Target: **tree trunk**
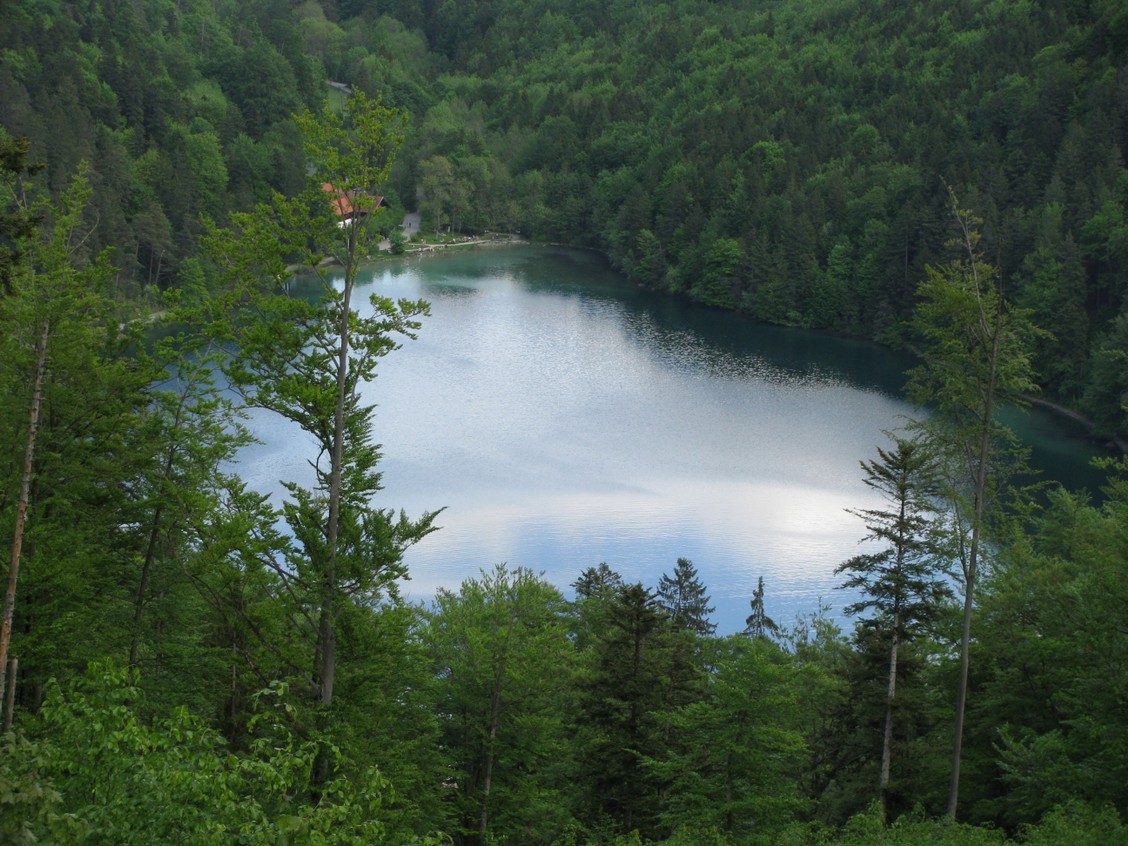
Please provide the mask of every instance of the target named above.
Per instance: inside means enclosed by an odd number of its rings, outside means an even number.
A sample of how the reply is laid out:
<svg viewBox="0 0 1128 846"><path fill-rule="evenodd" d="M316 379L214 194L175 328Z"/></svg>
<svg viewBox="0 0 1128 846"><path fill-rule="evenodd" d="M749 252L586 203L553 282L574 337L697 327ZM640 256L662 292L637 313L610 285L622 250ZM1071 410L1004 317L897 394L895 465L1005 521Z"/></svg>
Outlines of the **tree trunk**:
<svg viewBox="0 0 1128 846"><path fill-rule="evenodd" d="M968 692L970 636L982 525L985 508L986 486L994 401L997 384L1003 302L1002 291L998 295L994 324L989 327L981 306L981 328L990 342L988 382L984 391L980 434L976 459L972 527L972 532L965 578L964 608L960 650L960 669L954 729L954 736L947 815L954 820L957 816L963 733ZM979 281L976 275L975 284L978 293ZM973 274L976 265L972 259Z"/></svg>
<svg viewBox="0 0 1128 846"><path fill-rule="evenodd" d="M324 563L322 606L320 610L314 676L318 683L317 704L326 708L332 704L336 669L335 628L335 611L338 582L336 577L344 455L350 335L349 328L352 291L358 264L358 220L348 228L344 289L342 295L339 331L340 344L336 364L336 394L333 422L328 511L326 526L327 557ZM329 778L329 757L323 752L317 756L313 777L315 793Z"/></svg>
<svg viewBox="0 0 1128 846"><path fill-rule="evenodd" d="M46 374L48 345L50 336L50 322L45 320L42 326L36 349L36 367L32 400L29 416L29 426L25 448L25 454L21 477L15 527L14 526L9 575L0 630L0 701L6 692L8 658L23 539L30 493L30 487L43 391Z"/></svg>
<svg viewBox="0 0 1128 846"><path fill-rule="evenodd" d="M888 805L888 787L890 780L893 739L893 706L896 689L896 678L898 659L900 614L895 612L893 620L893 628L889 662L888 681L879 789L883 810L887 819L889 810Z"/></svg>
<svg viewBox="0 0 1128 846"><path fill-rule="evenodd" d="M495 758L495 750L500 718L501 694L505 663L503 660L495 672L495 677L491 700L491 718L486 750L482 794L482 801L479 824L480 843L485 844L488 830L488 816L490 795L492 787L492 775Z"/></svg>
<svg viewBox="0 0 1128 846"><path fill-rule="evenodd" d="M134 626L129 651L129 674L131 683L136 683L140 644L145 601L160 533L161 519L166 505L159 501L155 508L135 602ZM171 478L177 457L179 429L184 418L186 398L182 393L179 399L173 424L173 431L175 435L168 446L163 469L163 477L166 481Z"/></svg>
<svg viewBox="0 0 1128 846"><path fill-rule="evenodd" d="M163 509L163 504L158 504L155 510L151 529L148 541L135 602L134 624L131 638L128 663L130 683L135 684L137 680L137 667L139 659L140 641L141 637L140 633L144 614L144 606L159 533L159 527Z"/></svg>
<svg viewBox="0 0 1128 846"><path fill-rule="evenodd" d="M336 564L337 559L344 457L345 411L347 396L350 334L349 325L352 291L357 269L358 221L348 228L348 240L339 329L340 343L336 365L336 397L334 410L328 510L326 530L327 550L323 585L325 593L319 625L319 642L317 676L320 681L319 702L323 705L331 705L335 672L335 646L334 595L337 589Z"/></svg>
<svg viewBox="0 0 1128 846"><path fill-rule="evenodd" d="M7 675L7 689L5 692L4 702L3 733L8 733L11 729L13 722L16 689L18 666L18 658L12 658L9 662L10 668Z"/></svg>

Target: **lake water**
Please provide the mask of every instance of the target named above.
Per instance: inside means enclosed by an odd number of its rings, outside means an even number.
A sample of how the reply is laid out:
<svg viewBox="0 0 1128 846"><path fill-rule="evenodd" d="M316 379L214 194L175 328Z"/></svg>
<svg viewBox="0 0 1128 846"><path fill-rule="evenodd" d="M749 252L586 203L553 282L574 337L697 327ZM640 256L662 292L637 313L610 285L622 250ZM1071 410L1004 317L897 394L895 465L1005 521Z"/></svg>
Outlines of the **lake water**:
<svg viewBox="0 0 1128 846"><path fill-rule="evenodd" d="M783 625L825 603L836 618L852 598L836 588L835 566L859 552L862 522L844 510L879 504L862 481L858 460L869 459L913 410L900 396L910 358L870 344L758 324L737 316L638 290L609 269L598 255L573 250L510 245L378 265L363 276L354 302L366 307L369 294L430 300L432 313L417 337L383 360L365 401L376 403L376 435L384 447L382 505L415 514L445 506L437 531L408 552L405 597L426 603L438 587L451 588L499 562L530 567L566 591L584 568L606 562L626 579L653 586L682 556L691 559L710 592L720 635L742 630L757 578L765 578L767 612ZM277 494L279 479L308 482L311 441L282 419L258 411L251 426L263 443L246 451L240 469L251 487ZM1035 462L1071 486L1098 486L1101 476L1086 467L1094 449L1064 422L1041 412L1017 420L1035 447Z"/></svg>

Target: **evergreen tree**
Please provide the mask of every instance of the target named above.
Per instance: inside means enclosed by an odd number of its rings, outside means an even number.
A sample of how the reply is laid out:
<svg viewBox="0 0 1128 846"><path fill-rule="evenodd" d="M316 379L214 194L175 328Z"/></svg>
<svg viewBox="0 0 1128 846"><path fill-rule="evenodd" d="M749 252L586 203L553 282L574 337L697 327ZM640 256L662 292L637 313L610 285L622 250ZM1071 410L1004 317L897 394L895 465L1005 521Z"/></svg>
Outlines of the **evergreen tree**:
<svg viewBox="0 0 1128 846"><path fill-rule="evenodd" d="M169 377L151 391L151 403L138 428L150 446L148 461L133 489L129 512L138 567L132 590L133 606L128 648L130 682L145 689L149 702L157 709L192 703L194 712L215 712L231 687L231 673L226 671L232 647L214 637L215 619L208 612L194 575L222 535L223 511L239 483L225 468L251 440L230 398L223 395L215 383L217 362L181 337L158 343L161 360L168 361Z"/></svg>
<svg viewBox="0 0 1128 846"><path fill-rule="evenodd" d="M23 254L21 243L32 237L39 222L39 216L24 200L21 179L42 168L27 161L30 143L26 138L12 138L0 127L0 295L12 293L13 274Z"/></svg>
<svg viewBox="0 0 1128 846"><path fill-rule="evenodd" d="M580 682L578 723L576 730L579 749L578 775L585 794L585 816L593 821L610 820L615 831L625 833L635 829L651 833L657 824L661 783L642 766L644 756L661 757L664 741L660 728L665 699L663 684L669 674L669 621L652 592L640 584L628 584L618 591L610 602L601 627L586 658L589 664Z"/></svg>
<svg viewBox="0 0 1128 846"><path fill-rule="evenodd" d="M779 626L771 617L767 616L764 599L765 593L763 577L759 576L758 584L750 601L750 613L746 620L746 627L742 633L749 637L759 639L768 639L775 635L779 632Z"/></svg>
<svg viewBox="0 0 1128 846"><path fill-rule="evenodd" d="M706 642L707 661L712 668L707 695L676 710L669 718L673 740L661 759L647 761L648 768L670 783L661 817L669 830L681 829L698 833L717 829L732 843L770 843L805 805L798 781L808 751L802 734L805 688L799 684L795 660L772 641L734 636Z"/></svg>
<svg viewBox="0 0 1128 846"><path fill-rule="evenodd" d="M11 635L18 630L24 638L25 678L33 680L29 702L38 700L38 689L50 676L120 648L122 629L117 623L132 560L130 496L153 443L143 441L149 387L160 375L151 358L136 352L138 325L124 320L108 292L112 271L104 254L92 257L87 249L85 216L91 193L82 168L57 202L40 205L44 218L43 237L28 238L18 245L25 257L13 277L13 293L0 301L3 393L11 399L0 418L5 446L3 477L9 486L0 497L11 528L3 617L0 627L0 687L4 685ZM17 617L16 600L21 581L22 610Z"/></svg>
<svg viewBox="0 0 1128 846"><path fill-rule="evenodd" d="M704 585L697 576L697 570L689 559L679 558L672 577L664 573L660 579L657 590L658 601L669 617L675 629L687 630L702 636L711 636L717 627L707 619L715 609L709 605L709 598Z"/></svg>
<svg viewBox="0 0 1128 846"><path fill-rule="evenodd" d="M623 580L620 574L611 569L605 562L601 562L597 567L587 567L572 585L579 599L607 599L623 587Z"/></svg>
<svg viewBox="0 0 1128 846"><path fill-rule="evenodd" d="M624 585L621 575L609 567L604 561L596 567L587 567L572 585L576 593L574 622L575 628L575 638L577 649L582 652L590 648L594 640L601 636L609 624L610 610L619 592L623 589Z"/></svg>
<svg viewBox="0 0 1128 846"><path fill-rule="evenodd" d="M859 625L882 633L888 641L888 664L879 790L883 806L889 808L888 791L893 753L894 709L900 649L925 625L935 617L943 601L951 596L942 571L937 569L934 539L936 508L934 502L940 488L935 461L925 444L897 438L893 451L878 447L878 461L861 461L865 484L880 494L885 507L850 512L864 519L869 533L864 539L882 544L878 551L855 556L835 569L836 574L850 574L841 587L861 592L863 598L844 609L849 616L872 610L876 614Z"/></svg>

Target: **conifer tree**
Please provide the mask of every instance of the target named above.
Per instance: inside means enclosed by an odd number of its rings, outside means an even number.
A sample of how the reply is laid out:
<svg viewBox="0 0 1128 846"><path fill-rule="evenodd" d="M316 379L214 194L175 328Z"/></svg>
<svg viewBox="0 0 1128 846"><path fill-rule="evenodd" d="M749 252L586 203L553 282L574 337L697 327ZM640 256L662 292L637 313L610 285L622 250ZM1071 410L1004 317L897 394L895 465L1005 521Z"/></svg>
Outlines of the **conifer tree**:
<svg viewBox="0 0 1128 846"><path fill-rule="evenodd" d="M861 554L836 567L835 574L849 574L841 587L861 592L863 598L844 609L849 616L873 610L874 614L859 625L881 631L889 643L889 651L879 791L887 809L893 746L894 706L897 682L899 650L936 615L943 601L951 595L942 571L937 569L934 542L934 525L938 513L934 502L940 487L934 460L923 443L897 438L893 450L878 447L878 461L861 461L865 484L881 494L884 507L850 511L864 520L868 533L864 539L882 544L876 552Z"/></svg>
<svg viewBox="0 0 1128 846"><path fill-rule="evenodd" d="M678 558L673 576L663 574L659 581L657 595L659 603L666 612L676 629L684 629L703 636L710 636L717 627L707 619L715 609L710 605L706 587L698 578L697 571L692 562L685 558Z"/></svg>
<svg viewBox="0 0 1128 846"><path fill-rule="evenodd" d="M22 200L23 189L19 181L23 175L30 175L42 167L28 162L29 144L27 138L12 138L0 127L0 206L0 295L12 293L13 276L17 265L24 252L22 243L33 236L39 221L39 215Z"/></svg>
<svg viewBox="0 0 1128 846"><path fill-rule="evenodd" d="M663 746L657 720L666 703L661 681L669 677L669 620L652 591L639 584L629 584L617 591L609 604L603 629L593 643L589 657L592 663L586 677L581 677L580 718L577 732L580 743L580 780L588 794L590 818L606 817L615 821L617 830L625 833L637 828L646 832L656 824L659 791L657 781L648 775L642 764L642 756L659 757Z"/></svg>
<svg viewBox="0 0 1128 846"><path fill-rule="evenodd" d="M115 617L102 603L116 603L121 569L128 566L126 512L129 489L144 458L139 436L149 386L158 376L151 360L134 354L137 326L123 320L107 291L112 272L104 253L92 257L87 242L89 227L85 217L91 193L83 166L57 201L38 204L44 223L41 237L24 238L15 244L23 259L13 270L11 294L0 299L0 387L9 401L0 421L6 453L4 475L15 488L0 492L0 504L13 519L0 638L0 691L5 687L11 637L17 626L17 590L24 594L23 632L33 628L48 636L26 640L37 663L34 674L40 684L52 673L49 664L66 666L79 658L58 647L62 639L88 655L118 633L117 626L93 624ZM37 584L36 613L27 613L27 590L20 590L24 565ZM76 637L83 622L94 629Z"/></svg>
<svg viewBox="0 0 1128 846"><path fill-rule="evenodd" d="M746 620L746 627L742 633L749 637L759 639L767 639L778 633L779 627L777 623L766 614L764 599L765 593L763 575L758 578L758 584L750 601L750 613Z"/></svg>
<svg viewBox="0 0 1128 846"><path fill-rule="evenodd" d="M620 574L610 568L605 562L601 562L597 567L587 567L572 585L579 599L586 599L597 598L606 599L623 587L623 580Z"/></svg>

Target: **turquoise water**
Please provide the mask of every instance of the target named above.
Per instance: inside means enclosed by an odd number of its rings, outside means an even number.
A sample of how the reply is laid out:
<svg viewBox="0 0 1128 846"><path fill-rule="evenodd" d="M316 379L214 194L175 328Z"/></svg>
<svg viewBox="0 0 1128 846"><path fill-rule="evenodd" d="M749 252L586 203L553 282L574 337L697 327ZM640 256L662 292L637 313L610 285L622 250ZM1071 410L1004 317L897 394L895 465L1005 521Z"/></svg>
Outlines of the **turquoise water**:
<svg viewBox="0 0 1128 846"><path fill-rule="evenodd" d="M584 568L606 562L626 578L653 586L682 556L692 560L710 591L720 634L741 630L758 577L765 577L767 612L783 625L825 603L834 617L853 599L835 588L834 567L859 551L862 523L844 509L876 506L858 467L913 410L900 395L910 358L870 344L761 324L634 288L589 252L514 245L377 265L358 288L358 302L370 295L429 299L433 308L418 337L387 357L365 398L376 405L376 434L384 448L382 505L415 514L445 506L440 530L409 551L405 596L420 601L499 562L531 567L565 590ZM309 481L310 443L281 419L257 412L250 422L264 443L247 451L240 468L252 487L277 492L279 479ZM1086 466L1093 449L1066 423L1043 412L1016 419L1035 449L1035 462L1069 485L1097 487L1101 476Z"/></svg>

